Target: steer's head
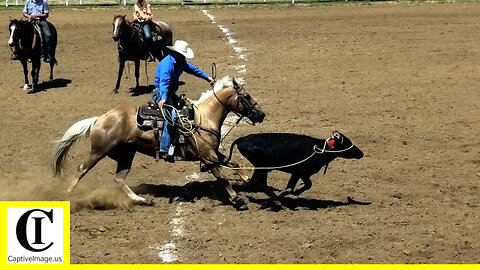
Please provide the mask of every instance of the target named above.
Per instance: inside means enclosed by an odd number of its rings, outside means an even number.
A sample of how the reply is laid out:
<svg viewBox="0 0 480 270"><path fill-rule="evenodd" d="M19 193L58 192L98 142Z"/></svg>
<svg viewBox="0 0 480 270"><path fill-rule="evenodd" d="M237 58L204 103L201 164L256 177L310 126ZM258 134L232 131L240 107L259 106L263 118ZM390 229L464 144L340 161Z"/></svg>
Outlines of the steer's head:
<svg viewBox="0 0 480 270"><path fill-rule="evenodd" d="M335 130L334 129L332 137L327 140L328 148L329 146L330 151L333 151L339 155L337 156L347 159L361 159L364 155L362 151L356 146L355 146L353 142L341 133Z"/></svg>

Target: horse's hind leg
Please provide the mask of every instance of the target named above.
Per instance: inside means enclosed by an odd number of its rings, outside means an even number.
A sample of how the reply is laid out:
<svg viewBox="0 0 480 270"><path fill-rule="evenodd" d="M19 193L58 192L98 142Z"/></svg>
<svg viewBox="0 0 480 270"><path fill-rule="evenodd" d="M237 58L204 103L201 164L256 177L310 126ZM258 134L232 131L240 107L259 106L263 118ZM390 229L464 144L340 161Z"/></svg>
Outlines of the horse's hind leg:
<svg viewBox="0 0 480 270"><path fill-rule="evenodd" d="M117 167L116 174L114 180L130 199L136 204L152 204L142 197L141 197L136 194L125 184L125 180L131 168L131 167L135 153L135 149L122 149L122 152L114 150L108 155L117 162Z"/></svg>
<svg viewBox="0 0 480 270"><path fill-rule="evenodd" d="M70 183L70 184L67 190L68 193L72 193L78 183L88 171L94 167L98 162L100 160L104 157L104 155L93 153L91 152L85 161L80 164L77 169L77 173L76 174Z"/></svg>

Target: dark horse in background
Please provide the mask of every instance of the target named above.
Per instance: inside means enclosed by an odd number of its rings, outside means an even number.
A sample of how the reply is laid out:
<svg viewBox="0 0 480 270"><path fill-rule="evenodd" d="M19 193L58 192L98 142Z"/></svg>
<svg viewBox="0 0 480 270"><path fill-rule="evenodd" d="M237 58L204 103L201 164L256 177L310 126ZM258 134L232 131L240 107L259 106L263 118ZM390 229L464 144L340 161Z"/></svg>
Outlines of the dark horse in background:
<svg viewBox="0 0 480 270"><path fill-rule="evenodd" d="M113 40L118 42L119 65L119 69L117 81L113 91L114 94L118 93L121 79L126 61L133 61L135 65L136 88L139 88L139 74L140 60L146 60L147 49L143 40L144 38L143 30L140 24L130 22L125 19L125 15L114 15L113 24L113 32L112 36ZM152 40L153 38L150 54L160 61L166 56L166 46L172 46L173 42L172 31L170 27L165 23L160 21L151 22Z"/></svg>
<svg viewBox="0 0 480 270"><path fill-rule="evenodd" d="M31 61L32 65L32 69L31 73L32 79L32 88L26 93L34 93L38 84L41 62L41 58L44 54L43 49L44 45L41 42L45 40L42 36L40 27L36 27L34 22L14 19L10 21L9 27L10 35L8 43L12 51L17 54L19 60L22 64L25 77L25 81L24 90L28 89L29 80L28 79L28 72L27 61ZM57 44L57 32L55 27L49 22L47 22L49 26L51 34L51 50L50 73L49 82L53 82L53 68L56 63L55 52Z"/></svg>

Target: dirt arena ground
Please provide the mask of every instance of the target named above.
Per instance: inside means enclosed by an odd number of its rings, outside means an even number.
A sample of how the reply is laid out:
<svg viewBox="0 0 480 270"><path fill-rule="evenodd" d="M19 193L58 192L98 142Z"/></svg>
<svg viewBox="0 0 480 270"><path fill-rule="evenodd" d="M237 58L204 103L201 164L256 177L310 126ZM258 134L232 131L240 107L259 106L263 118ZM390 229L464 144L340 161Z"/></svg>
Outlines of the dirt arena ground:
<svg viewBox="0 0 480 270"><path fill-rule="evenodd" d="M291 132L326 138L337 128L366 153L362 160L335 160L326 175L313 176L313 188L298 197L286 197L284 210L276 213L265 208L266 196L262 193L241 193L249 202L249 211L239 212L226 203L226 196L212 175L199 172L198 163L157 163L150 157L137 155L127 183L141 195L153 200L154 206L131 206L113 181L114 162L105 158L81 181L72 197L65 194L67 183L88 149L86 140L77 144L68 157L66 176L60 180L52 177L53 142L78 120L100 115L120 103L137 107L151 98L147 91L132 94L128 88L134 85L132 64L129 78L124 78L118 95L110 94L116 80L117 64L116 45L111 38L113 13L130 14L130 10L112 9L77 10L54 8L50 18L59 31L58 60L53 84L43 84L44 91L29 96L22 90L23 76L20 63L11 61L8 45L8 18L19 18L20 10L1 11L0 84L0 149L0 200L71 200L71 263L480 263L480 210L480 116L479 112L480 90L480 3L431 4L408 4L388 3L369 5L272 6L205 8L215 19L216 24L198 8L154 8L154 13L172 26L175 38L187 40L197 55L191 62L210 73L210 64L216 61L219 76L230 75L244 78L245 86L267 114L266 121L255 127L242 122L224 141L226 149L236 137L259 132ZM178 90L194 99L209 88L208 83L184 74L185 85ZM199 196L193 203L169 202L179 188L191 189ZM289 175L275 172L270 174L269 184L278 189L285 188ZM141 85L153 85L155 64L148 65L148 82L142 64ZM219 25L229 30L236 43L230 44ZM48 71L43 64L40 81L48 80ZM245 166L249 164L236 153L235 159ZM244 49L237 54L233 46Z"/></svg>

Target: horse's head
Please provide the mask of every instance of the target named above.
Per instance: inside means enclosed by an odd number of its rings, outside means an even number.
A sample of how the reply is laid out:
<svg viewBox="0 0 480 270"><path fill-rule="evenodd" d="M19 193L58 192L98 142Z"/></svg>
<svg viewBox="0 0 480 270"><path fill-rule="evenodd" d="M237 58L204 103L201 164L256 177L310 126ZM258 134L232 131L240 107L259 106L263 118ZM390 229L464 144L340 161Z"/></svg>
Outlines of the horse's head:
<svg viewBox="0 0 480 270"><path fill-rule="evenodd" d="M121 36L122 27L126 22L126 15L114 15L113 24L112 22L113 26L112 37L114 41L118 41L120 34Z"/></svg>
<svg viewBox="0 0 480 270"><path fill-rule="evenodd" d="M230 91L231 93L227 99L222 101L216 96L223 105L228 108L235 113L248 118L253 124L258 123L262 123L266 115L261 109L253 98L242 85L238 83L234 78L225 77L215 85L215 91L222 86L225 90L223 91Z"/></svg>
<svg viewBox="0 0 480 270"><path fill-rule="evenodd" d="M9 27L9 32L10 36L8 41L8 45L9 45L11 49L15 49L15 48L19 43L21 30L22 28L22 24L20 20L14 19L15 20L10 20Z"/></svg>

